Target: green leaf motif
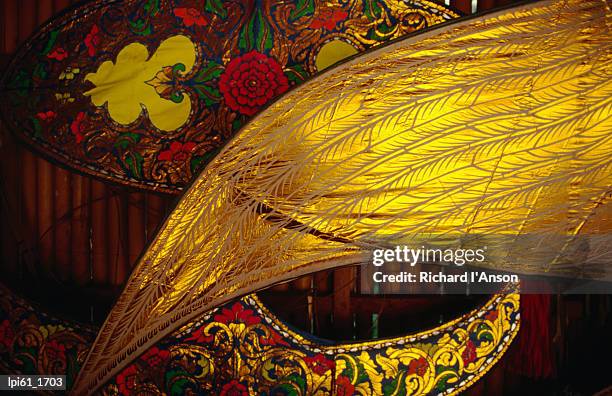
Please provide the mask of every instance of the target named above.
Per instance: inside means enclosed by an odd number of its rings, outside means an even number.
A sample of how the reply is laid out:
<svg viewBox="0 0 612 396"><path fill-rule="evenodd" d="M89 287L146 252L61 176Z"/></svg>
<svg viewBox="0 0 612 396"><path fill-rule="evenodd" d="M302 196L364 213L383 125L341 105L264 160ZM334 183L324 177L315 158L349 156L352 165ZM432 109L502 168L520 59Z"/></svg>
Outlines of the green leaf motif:
<svg viewBox="0 0 612 396"><path fill-rule="evenodd" d="M352 378L354 374L354 369L352 364L346 359L341 359L344 360L346 363L346 365L344 369L341 373L341 375L343 375L349 378ZM357 369L361 371L363 368L360 364Z"/></svg>
<svg viewBox="0 0 612 396"><path fill-rule="evenodd" d="M185 72L186 68L186 66L182 63L176 63L172 68L172 73L173 75L177 75L180 72Z"/></svg>
<svg viewBox="0 0 612 396"><path fill-rule="evenodd" d="M289 19L293 21L302 17L306 15L310 15L314 14L315 7L314 6L314 0L297 0L295 9L291 11Z"/></svg>
<svg viewBox="0 0 612 396"><path fill-rule="evenodd" d="M304 70L303 66L298 64L294 66L287 68L284 72L289 81L294 84L300 84L308 78L308 73Z"/></svg>
<svg viewBox="0 0 612 396"><path fill-rule="evenodd" d="M174 382L173 379L177 377L179 378L189 376L189 374L187 371L176 368L172 369L168 369L165 373L164 375L165 379L165 383L170 384Z"/></svg>
<svg viewBox="0 0 612 396"><path fill-rule="evenodd" d="M366 370L362 363L358 363L358 374L356 383L358 384L363 382L367 382L370 379ZM348 377L351 378L353 377Z"/></svg>
<svg viewBox="0 0 612 396"><path fill-rule="evenodd" d="M492 342L494 341L493 335L489 332L485 332L487 333L483 333L479 338L481 341L485 341Z"/></svg>
<svg viewBox="0 0 612 396"><path fill-rule="evenodd" d="M222 65L214 61L208 61L203 65L194 77L193 81L197 83L207 82L219 77L222 73L223 69Z"/></svg>
<svg viewBox="0 0 612 396"><path fill-rule="evenodd" d="M253 16L245 25L242 29L239 35L239 41L238 46L241 51L246 52L254 48L254 44L255 40L254 35L254 31L255 19L258 12L256 12Z"/></svg>
<svg viewBox="0 0 612 396"><path fill-rule="evenodd" d="M364 9L365 7L364 13L370 21L374 21L378 20L381 16L382 12L382 7L379 5L377 0L366 0Z"/></svg>
<svg viewBox="0 0 612 396"><path fill-rule="evenodd" d="M26 96L31 88L32 84L31 80L25 71L19 70L13 79L9 82L8 86L13 90L16 91L19 96Z"/></svg>
<svg viewBox="0 0 612 396"><path fill-rule="evenodd" d="M222 19L226 19L227 15L227 11L225 9L223 5L222 0L207 0L205 4L205 10L210 13L212 13L222 18Z"/></svg>
<svg viewBox="0 0 612 396"><path fill-rule="evenodd" d="M271 27L263 15L261 10L257 9L253 15L242 29L239 35L239 40L238 47L242 52L246 52L255 49L261 52L265 52L273 48L274 42Z"/></svg>
<svg viewBox="0 0 612 396"><path fill-rule="evenodd" d="M41 79L46 79L48 75L47 71L46 70L45 65L46 64L40 63L36 65L33 71L33 77L35 77Z"/></svg>
<svg viewBox="0 0 612 396"><path fill-rule="evenodd" d="M436 376L437 376L446 371L457 371L458 369L458 364L454 365L456 366L451 366L437 365L435 366L435 370Z"/></svg>
<svg viewBox="0 0 612 396"><path fill-rule="evenodd" d="M151 18L156 15L159 11L159 0L148 0L143 7L145 15L129 21L129 25L130 29L136 34L141 35L148 35L152 33L153 29L152 30Z"/></svg>
<svg viewBox="0 0 612 396"><path fill-rule="evenodd" d="M296 384L301 391L302 389L303 394L306 390L306 382L304 378L294 373L287 377L287 381L288 379L292 384Z"/></svg>
<svg viewBox="0 0 612 396"><path fill-rule="evenodd" d="M37 138L43 137L42 136L42 128L40 122L37 118L33 117L31 118L34 130L33 136Z"/></svg>
<svg viewBox="0 0 612 396"><path fill-rule="evenodd" d="M156 15L159 10L159 0L150 0L145 3L145 4L143 8L149 15Z"/></svg>
<svg viewBox="0 0 612 396"><path fill-rule="evenodd" d="M440 378L435 386L435 389L441 392L442 392L448 389L448 381L454 378L454 376L450 373L441 377Z"/></svg>
<svg viewBox="0 0 612 396"><path fill-rule="evenodd" d="M185 394L187 389L195 389L195 387L192 382L185 378L181 378L173 382L170 391L170 395L177 395L177 396Z"/></svg>
<svg viewBox="0 0 612 396"><path fill-rule="evenodd" d="M192 174L196 174L195 173L199 168L203 161L204 157L202 156L194 156L191 158L190 165L190 170Z"/></svg>
<svg viewBox="0 0 612 396"><path fill-rule="evenodd" d="M194 86L194 88L200 99L204 100L206 106L210 106L220 101L221 95L218 89L214 87L207 85L199 84Z"/></svg>
<svg viewBox="0 0 612 396"><path fill-rule="evenodd" d="M207 152L203 155L199 156L193 156L190 162L190 170L193 175L198 174L202 170L203 166L213 159L216 155L222 148L217 148Z"/></svg>
<svg viewBox="0 0 612 396"><path fill-rule="evenodd" d="M237 131L243 125L245 121L239 118L236 118L232 123L232 131Z"/></svg>
<svg viewBox="0 0 612 396"><path fill-rule="evenodd" d="M128 153L125 160L131 177L142 177L142 171L144 160L141 154L137 152Z"/></svg>
<svg viewBox="0 0 612 396"><path fill-rule="evenodd" d="M290 396L299 396L300 394L295 388L295 387L289 384L282 384L275 386L270 394L279 394Z"/></svg>
<svg viewBox="0 0 612 396"><path fill-rule="evenodd" d="M203 100L207 107L217 103L221 100L221 94L217 88L217 84L212 82L214 80L218 78L223 72L223 66L214 61L207 61L196 74L190 82L191 82L199 98Z"/></svg>
<svg viewBox="0 0 612 396"><path fill-rule="evenodd" d="M58 30L54 30L49 33L49 37L45 46L42 52L43 55L48 55L54 46L58 36L59 32Z"/></svg>
<svg viewBox="0 0 612 396"><path fill-rule="evenodd" d="M114 146L123 150L126 150L132 143L136 143L140 141L141 137L141 135L133 132L127 132L120 135L120 136L115 143Z"/></svg>
<svg viewBox="0 0 612 396"><path fill-rule="evenodd" d="M383 395L387 396L388 395L392 395L403 396L407 395L405 386L401 386L403 382L404 378L404 373L402 372L397 376L389 383L383 385Z"/></svg>
<svg viewBox="0 0 612 396"><path fill-rule="evenodd" d="M273 38L270 29L261 12L258 12L258 31L257 29L258 34L256 40L259 44L263 42L263 51L267 51L273 48ZM258 47L262 47L258 45Z"/></svg>
<svg viewBox="0 0 612 396"><path fill-rule="evenodd" d="M149 24L143 19L139 19L135 21L130 21L129 25L130 25L131 30L135 33L139 35L149 35L152 31L150 24Z"/></svg>

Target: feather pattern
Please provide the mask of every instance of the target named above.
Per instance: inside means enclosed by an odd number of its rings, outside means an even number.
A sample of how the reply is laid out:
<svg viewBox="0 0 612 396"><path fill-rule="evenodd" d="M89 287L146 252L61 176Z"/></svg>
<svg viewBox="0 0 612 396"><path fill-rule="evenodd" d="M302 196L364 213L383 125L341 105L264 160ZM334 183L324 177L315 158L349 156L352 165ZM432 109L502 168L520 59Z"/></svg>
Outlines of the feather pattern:
<svg viewBox="0 0 612 396"><path fill-rule="evenodd" d="M612 142L610 113L612 102L610 8L604 0L558 0L539 2L452 24L386 46L332 69L283 97L249 123L203 172L180 201L133 272L126 287L101 330L76 383L73 393L81 395L97 388L149 346L198 315L237 296L316 270L369 261L369 249L422 242L448 244L462 243L469 234L498 247L485 264L490 267L529 273L563 274L576 270L567 259L579 239L591 235L591 253L582 269L610 273L609 226L600 221L610 203L612 184ZM545 241L548 251L531 249ZM533 246L523 240L523 236L532 236Z"/></svg>

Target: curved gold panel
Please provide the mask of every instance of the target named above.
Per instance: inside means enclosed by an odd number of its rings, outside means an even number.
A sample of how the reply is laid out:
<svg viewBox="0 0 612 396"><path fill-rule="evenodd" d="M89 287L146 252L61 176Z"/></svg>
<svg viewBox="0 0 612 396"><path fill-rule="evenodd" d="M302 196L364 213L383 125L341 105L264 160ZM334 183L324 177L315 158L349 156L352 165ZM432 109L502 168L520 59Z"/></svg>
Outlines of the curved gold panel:
<svg viewBox="0 0 612 396"><path fill-rule="evenodd" d="M369 260L368 249L425 240L446 244L455 243L465 235L517 237L534 235L549 236L561 243L559 253L546 262L550 274L563 273L567 269L559 255L573 247L573 241L584 234L605 236L609 226L601 223L599 210L608 204L612 179L610 106L611 102L609 11L606 1L543 1L456 23L394 43L332 69L280 99L245 127L194 182L138 264L118 302L105 323L77 381L75 393L95 389L152 344L192 318L235 297L305 273ZM513 257L508 250L486 266L536 272L540 253ZM592 246L592 252L609 254L609 244Z"/></svg>

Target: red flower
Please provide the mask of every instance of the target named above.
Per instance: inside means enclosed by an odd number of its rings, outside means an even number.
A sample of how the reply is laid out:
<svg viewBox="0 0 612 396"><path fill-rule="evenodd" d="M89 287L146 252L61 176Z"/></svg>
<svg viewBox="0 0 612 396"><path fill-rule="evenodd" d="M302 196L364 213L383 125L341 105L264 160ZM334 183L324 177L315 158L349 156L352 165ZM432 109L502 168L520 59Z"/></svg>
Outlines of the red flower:
<svg viewBox="0 0 612 396"><path fill-rule="evenodd" d="M344 20L348 15L348 13L342 10L327 8L326 6L325 8L321 8L319 14L312 21L309 27L313 29L319 29L324 27L328 30L333 30L336 26L338 22Z"/></svg>
<svg viewBox="0 0 612 396"><path fill-rule="evenodd" d="M205 335L204 333L205 329L205 325L195 330L190 337L186 338L187 341L194 341L198 344L206 344L210 343L214 340L214 336L210 335Z"/></svg>
<svg viewBox="0 0 612 396"><path fill-rule="evenodd" d="M468 339L465 350L463 351L462 356L465 365L466 365L476 360L477 356L476 349L476 347L472 340Z"/></svg>
<svg viewBox="0 0 612 396"><path fill-rule="evenodd" d="M84 112L79 112L76 117L72 122L70 126L70 129L75 138L77 144L82 142L83 138L83 133L85 129L85 118L86 116Z"/></svg>
<svg viewBox="0 0 612 396"><path fill-rule="evenodd" d="M9 321L10 320L4 319L0 325L0 344L1 344L8 348L11 344L15 335L15 334Z"/></svg>
<svg viewBox="0 0 612 396"><path fill-rule="evenodd" d="M422 357L418 359L412 360L408 365L408 374L415 374L415 373L420 376L424 376L427 370L428 366L428 364L426 358Z"/></svg>
<svg viewBox="0 0 612 396"><path fill-rule="evenodd" d="M275 331L271 331L269 337L266 337L260 336L260 344L265 346L268 345L273 346L278 345L289 346L289 344L284 340L280 334Z"/></svg>
<svg viewBox="0 0 612 396"><path fill-rule="evenodd" d="M45 349L48 357L50 361L65 361L66 357L65 353L66 349L65 345L62 344L55 340L52 340L46 344Z"/></svg>
<svg viewBox="0 0 612 396"><path fill-rule="evenodd" d="M243 305L239 302L235 302L231 308L232 309L223 308L221 314L215 315L214 320L225 324L232 323L243 323L249 326L255 324L260 323L261 319L258 317L253 315L253 311L249 309L245 310Z"/></svg>
<svg viewBox="0 0 612 396"><path fill-rule="evenodd" d="M493 311L489 311L485 316L485 319L491 322L493 322L497 319L498 315L498 311L496 310L491 310Z"/></svg>
<svg viewBox="0 0 612 396"><path fill-rule="evenodd" d="M68 53L62 48L57 46L54 50L47 54L47 58L54 59L58 61L62 61L64 59L68 57Z"/></svg>
<svg viewBox="0 0 612 396"><path fill-rule="evenodd" d="M137 369L135 365L130 365L118 374L116 380L119 392L119 394L124 395L131 395L136 387L137 375Z"/></svg>
<svg viewBox="0 0 612 396"><path fill-rule="evenodd" d="M248 116L253 115L265 104L288 89L288 80L276 60L256 51L252 51L239 57L233 59L228 63L224 72L220 78L219 87L224 96L225 102L231 109Z"/></svg>
<svg viewBox="0 0 612 396"><path fill-rule="evenodd" d="M305 357L304 360L309 367L318 375L323 375L326 371L335 369L335 361L325 358L322 354L318 354L311 357Z"/></svg>
<svg viewBox="0 0 612 396"><path fill-rule="evenodd" d="M40 112L36 114L36 116L39 120L47 122L49 122L56 118L57 114L54 112L50 110L45 112Z"/></svg>
<svg viewBox="0 0 612 396"><path fill-rule="evenodd" d="M89 56L93 57L96 52L96 47L100 44L99 30L98 26L94 24L91 29L89 33L85 36L84 43L87 48Z"/></svg>
<svg viewBox="0 0 612 396"><path fill-rule="evenodd" d="M344 376L339 376L336 380L336 391L335 395L340 396L353 396L355 392L355 388L348 377Z"/></svg>
<svg viewBox="0 0 612 396"><path fill-rule="evenodd" d="M161 151L158 156L158 160L162 161L166 161L183 162L188 158L191 152L192 152L196 145L194 142L190 142L182 143L178 141L173 141L170 146L169 150Z"/></svg>
<svg viewBox="0 0 612 396"><path fill-rule="evenodd" d="M145 361L149 366L153 367L157 367L165 363L168 359L170 355L170 352L166 350L161 350L155 346L146 351L140 358Z"/></svg>
<svg viewBox="0 0 612 396"><path fill-rule="evenodd" d="M205 26L208 24L208 20L195 8L174 8L174 15L182 19L183 23L187 26L197 25L200 26Z"/></svg>
<svg viewBox="0 0 612 396"><path fill-rule="evenodd" d="M224 384L220 393L220 396L248 396L248 388L236 380L232 380L231 382Z"/></svg>

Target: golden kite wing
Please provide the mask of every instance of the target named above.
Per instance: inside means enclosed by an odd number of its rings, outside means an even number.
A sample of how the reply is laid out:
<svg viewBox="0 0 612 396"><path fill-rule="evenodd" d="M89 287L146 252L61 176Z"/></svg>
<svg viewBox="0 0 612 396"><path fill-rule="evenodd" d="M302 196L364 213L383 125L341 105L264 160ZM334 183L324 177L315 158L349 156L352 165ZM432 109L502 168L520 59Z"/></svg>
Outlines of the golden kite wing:
<svg viewBox="0 0 612 396"><path fill-rule="evenodd" d="M368 261L368 249L425 240L449 244L467 234L502 240L501 246L516 246L519 237L526 235L548 250L514 256L502 249L486 265L496 268L538 272L543 261L549 266L543 271L557 274L568 270L564 255L573 249L573 242L587 236L591 251L582 260L597 265L610 262L610 244L603 243L611 225L599 221L609 213L612 176L612 142L610 112L612 100L610 10L606 1L559 0L534 3L453 24L393 43L336 67L289 93L260 114L232 140L191 186L135 269L125 289L102 328L74 387L76 395L95 389L145 349L187 321L232 298L302 274L336 266Z"/></svg>

